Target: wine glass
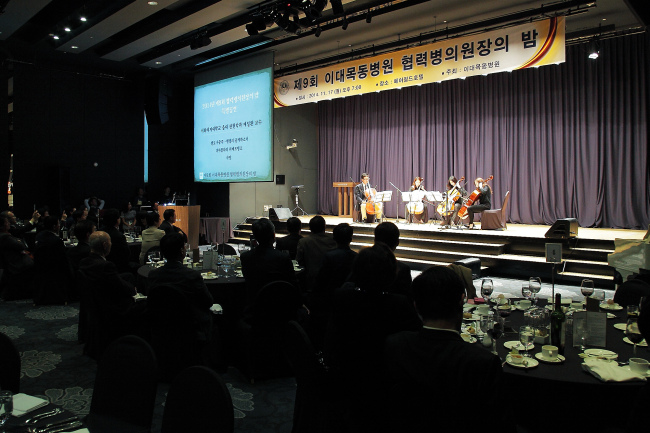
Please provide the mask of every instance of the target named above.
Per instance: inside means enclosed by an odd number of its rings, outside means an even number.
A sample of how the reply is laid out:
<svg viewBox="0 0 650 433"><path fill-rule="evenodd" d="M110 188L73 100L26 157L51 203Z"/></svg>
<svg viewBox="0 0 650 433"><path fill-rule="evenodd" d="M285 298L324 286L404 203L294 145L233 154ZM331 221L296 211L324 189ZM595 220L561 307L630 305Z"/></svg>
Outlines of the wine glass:
<svg viewBox="0 0 650 433"><path fill-rule="evenodd" d="M488 332L492 339L492 348L491 352L498 356L498 353L496 349L497 340L502 336L503 332L503 324L500 318L497 315L492 322L488 324Z"/></svg>
<svg viewBox="0 0 650 433"><path fill-rule="evenodd" d="M524 346L525 350L525 356L530 357L528 352L529 346L534 340L534 328L530 326L521 326L519 329L519 339L520 343Z"/></svg>
<svg viewBox="0 0 650 433"><path fill-rule="evenodd" d="M480 318L479 325L481 332L481 342L483 342L483 340L488 332L490 322L493 320L492 312L489 313L491 314L481 315Z"/></svg>
<svg viewBox="0 0 650 433"><path fill-rule="evenodd" d="M13 395L11 391L5 390L0 390L0 427L4 426L4 425L10 417L13 411Z"/></svg>
<svg viewBox="0 0 650 433"><path fill-rule="evenodd" d="M628 339L632 342L634 346L633 351L633 355L636 356L637 354L636 350L637 344L641 342L644 338L639 329L638 322L638 318L631 318L627 321L625 333Z"/></svg>
<svg viewBox="0 0 650 433"><path fill-rule="evenodd" d="M588 279L583 279L581 283L581 292L585 298L585 302L586 304L586 299L594 293L594 283L592 280Z"/></svg>
<svg viewBox="0 0 650 433"><path fill-rule="evenodd" d="M481 283L481 294L487 303L490 297L493 292L493 281L490 279L483 279Z"/></svg>
<svg viewBox="0 0 650 433"><path fill-rule="evenodd" d="M531 291L533 295L532 299L533 305L537 305L537 295L541 290L542 285L541 282L541 278L539 277L530 277L529 280L529 286Z"/></svg>
<svg viewBox="0 0 650 433"><path fill-rule="evenodd" d="M533 293L531 289L530 290L530 286L529 282L526 282L522 284L522 286L521 293L523 298L527 300L532 300Z"/></svg>

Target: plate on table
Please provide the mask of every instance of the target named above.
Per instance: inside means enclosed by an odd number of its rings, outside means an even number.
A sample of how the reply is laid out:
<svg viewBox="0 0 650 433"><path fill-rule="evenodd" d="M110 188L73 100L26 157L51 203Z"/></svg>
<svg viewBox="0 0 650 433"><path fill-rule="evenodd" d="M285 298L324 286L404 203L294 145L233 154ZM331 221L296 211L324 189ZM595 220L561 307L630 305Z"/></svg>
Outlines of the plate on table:
<svg viewBox="0 0 650 433"><path fill-rule="evenodd" d="M521 364L516 364L512 363L510 355L506 355L506 362L511 366L517 368L533 368L538 367L539 363L536 359L532 358L524 357L524 362Z"/></svg>
<svg viewBox="0 0 650 433"><path fill-rule="evenodd" d="M607 319L613 319L617 317L615 314L611 313L607 313L606 312L607 316L606 315Z"/></svg>
<svg viewBox="0 0 650 433"><path fill-rule="evenodd" d="M631 370L629 365L621 366L621 368L623 368L628 371L632 371ZM643 376L647 378L650 378L650 371L647 371L645 375L641 374Z"/></svg>
<svg viewBox="0 0 650 433"><path fill-rule="evenodd" d="M525 351L526 349L523 344L519 341L515 340L511 340L513 341L508 341L504 342L504 347L511 350L516 349L520 351ZM531 342L532 343L528 343L528 349L529 351L533 349L534 349L535 345Z"/></svg>
<svg viewBox="0 0 650 433"><path fill-rule="evenodd" d="M618 311L623 310L623 308L621 305L614 303L616 304L609 304L605 302L600 304L600 308L605 309L603 310Z"/></svg>
<svg viewBox="0 0 650 433"><path fill-rule="evenodd" d="M585 354L591 357L596 357L613 360L618 358L618 354L615 352L609 350L603 349L592 348L584 350L584 354Z"/></svg>
<svg viewBox="0 0 650 433"><path fill-rule="evenodd" d="M205 279L217 279L218 277L218 275L214 273L212 274L203 273L202 276Z"/></svg>
<svg viewBox="0 0 650 433"><path fill-rule="evenodd" d="M522 301L516 301L512 304L514 308L521 311L525 311L533 307L532 303L529 307L525 308L520 305L520 302Z"/></svg>
<svg viewBox="0 0 650 433"><path fill-rule="evenodd" d="M473 314L472 313L471 317L463 317L463 320L470 321L479 321L481 317L479 316L481 315Z"/></svg>
<svg viewBox="0 0 650 433"><path fill-rule="evenodd" d="M639 347L647 347L648 345L647 341L645 339L636 345ZM625 342L632 345L635 344L631 342L628 337L624 337L623 340Z"/></svg>
<svg viewBox="0 0 650 433"><path fill-rule="evenodd" d="M561 305L567 305L573 303L573 299L569 297L562 297L561 300ZM548 305L554 305L555 302L553 298L549 297L547 299Z"/></svg>
<svg viewBox="0 0 650 433"><path fill-rule="evenodd" d="M622 330L620 331L625 331L626 329L626 323L617 323L613 325L615 329Z"/></svg>
<svg viewBox="0 0 650 433"><path fill-rule="evenodd" d="M544 356L542 352L539 352L535 354L535 358L541 361L546 363L557 364L563 363L565 361L565 357L562 355L558 354L556 358L548 358Z"/></svg>
<svg viewBox="0 0 650 433"><path fill-rule="evenodd" d="M477 307L473 304L464 304L463 306L463 310L464 312L468 312Z"/></svg>
<svg viewBox="0 0 650 433"><path fill-rule="evenodd" d="M477 339L473 336L469 334L465 333L462 333L461 336L462 340L468 343L476 343Z"/></svg>

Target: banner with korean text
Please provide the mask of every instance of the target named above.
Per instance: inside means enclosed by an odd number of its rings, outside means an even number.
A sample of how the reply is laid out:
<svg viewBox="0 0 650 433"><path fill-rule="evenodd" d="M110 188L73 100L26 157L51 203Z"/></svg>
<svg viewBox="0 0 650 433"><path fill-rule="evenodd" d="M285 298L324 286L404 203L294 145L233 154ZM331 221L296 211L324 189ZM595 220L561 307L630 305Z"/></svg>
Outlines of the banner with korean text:
<svg viewBox="0 0 650 433"><path fill-rule="evenodd" d="M442 81L560 63L565 61L565 17L556 17L549 19L464 37L455 38L372 57L346 62L317 69L280 77L274 80L274 107L290 106L331 99Z"/></svg>

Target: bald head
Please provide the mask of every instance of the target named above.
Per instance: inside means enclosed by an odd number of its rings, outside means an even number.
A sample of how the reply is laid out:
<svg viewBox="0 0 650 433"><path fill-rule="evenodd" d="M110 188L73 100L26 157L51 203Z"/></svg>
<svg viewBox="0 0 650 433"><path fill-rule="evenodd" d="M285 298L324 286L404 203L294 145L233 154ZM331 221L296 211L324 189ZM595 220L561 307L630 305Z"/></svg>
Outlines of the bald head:
<svg viewBox="0 0 650 433"><path fill-rule="evenodd" d="M90 235L89 239L89 243L92 253L95 253L104 256L108 255L110 253L111 245L111 241L110 237L107 232L101 231L96 231Z"/></svg>

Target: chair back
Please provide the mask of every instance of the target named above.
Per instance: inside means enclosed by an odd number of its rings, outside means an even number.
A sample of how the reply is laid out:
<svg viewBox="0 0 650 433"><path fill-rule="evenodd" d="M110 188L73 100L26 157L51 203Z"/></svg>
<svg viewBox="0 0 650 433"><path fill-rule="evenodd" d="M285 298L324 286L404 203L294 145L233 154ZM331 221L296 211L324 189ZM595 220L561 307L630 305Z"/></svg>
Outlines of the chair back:
<svg viewBox="0 0 650 433"><path fill-rule="evenodd" d="M99 361L88 418L96 417L103 419L113 419L117 422L140 427L150 431L157 388L157 363L153 350L146 341L139 337L132 335L127 335L116 340L107 347Z"/></svg>
<svg viewBox="0 0 650 433"><path fill-rule="evenodd" d="M235 248L228 244L224 243L220 244L218 244L217 249L218 254L227 255L237 255Z"/></svg>
<svg viewBox="0 0 650 433"><path fill-rule="evenodd" d="M283 325L296 318L297 311L301 304L300 292L291 283L284 281L274 281L263 286L257 294L253 304L253 324L259 324L263 326L272 326Z"/></svg>
<svg viewBox="0 0 650 433"><path fill-rule="evenodd" d="M11 340L8 336L0 332L0 389L12 391L15 394L19 393L20 383L21 361L20 354Z"/></svg>
<svg viewBox="0 0 650 433"><path fill-rule="evenodd" d="M503 204L501 210L502 216L502 220L505 224L506 218L506 210L509 199L510 191L507 191L504 198Z"/></svg>
<svg viewBox="0 0 650 433"><path fill-rule="evenodd" d="M296 379L299 383L305 379L314 379L318 377L324 377L326 372L326 368L321 356L317 352L306 333L299 323L293 320L286 324L284 336L284 352L295 374Z"/></svg>
<svg viewBox="0 0 650 433"><path fill-rule="evenodd" d="M227 387L222 378L211 369L201 366L193 366L182 371L173 381L168 391L162 422L161 433L207 432L214 433L228 433L234 431L234 410L232 400Z"/></svg>

